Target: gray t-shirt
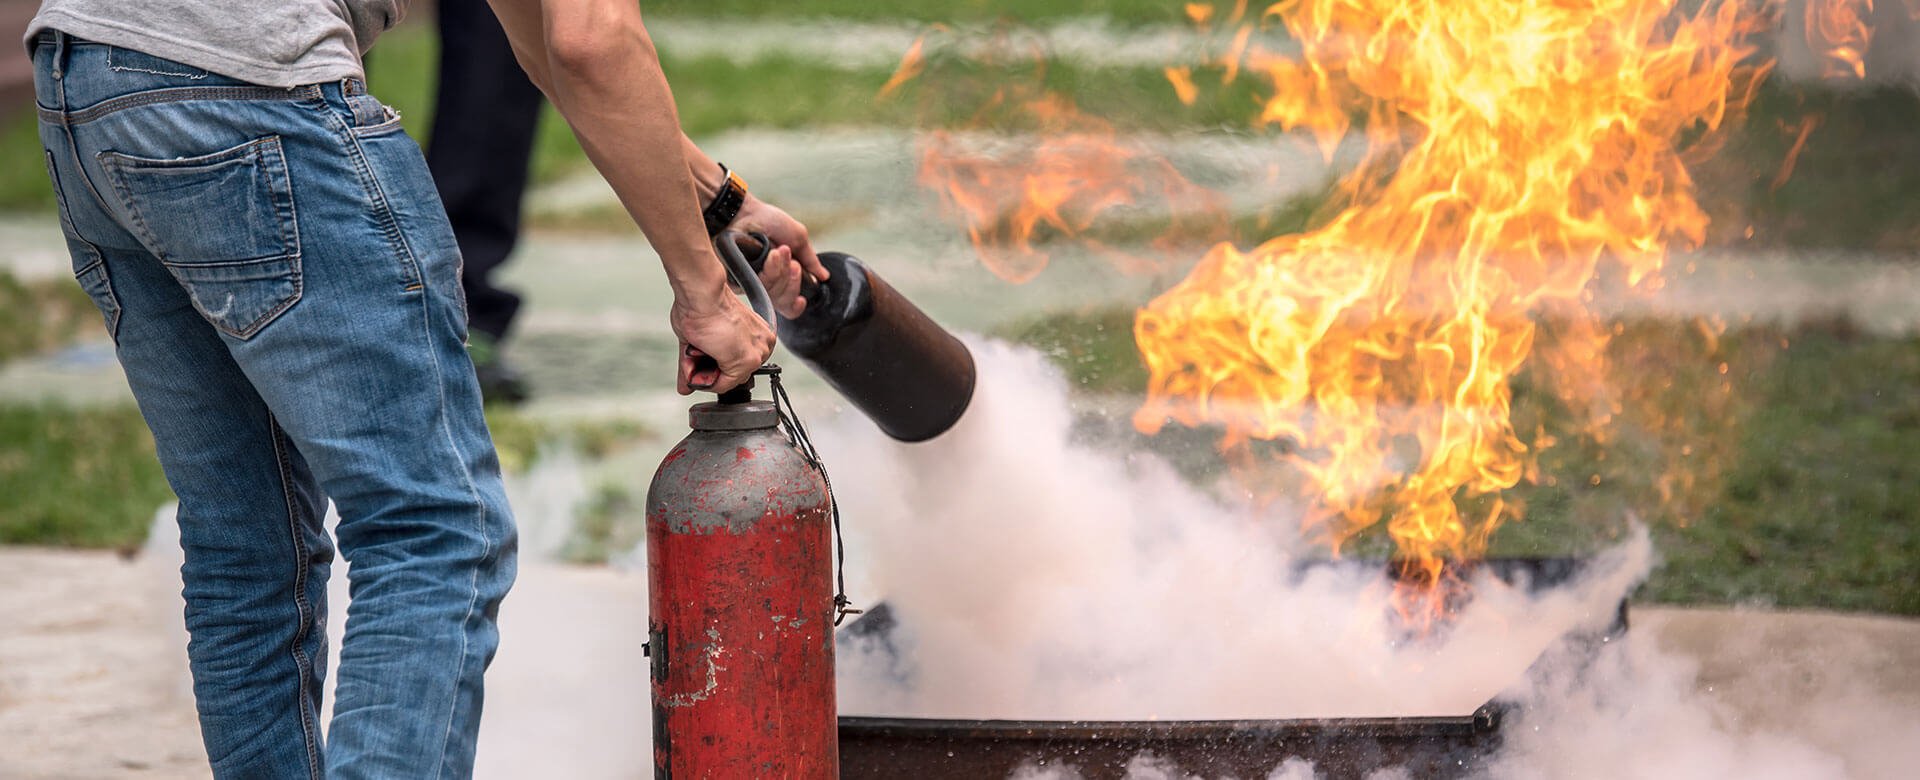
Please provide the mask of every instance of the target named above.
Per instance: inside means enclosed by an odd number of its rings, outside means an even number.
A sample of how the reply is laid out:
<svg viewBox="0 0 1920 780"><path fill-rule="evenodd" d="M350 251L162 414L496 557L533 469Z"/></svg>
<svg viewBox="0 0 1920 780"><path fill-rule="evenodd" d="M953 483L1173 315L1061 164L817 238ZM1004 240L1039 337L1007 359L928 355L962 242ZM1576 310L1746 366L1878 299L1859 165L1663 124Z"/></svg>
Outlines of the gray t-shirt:
<svg viewBox="0 0 1920 780"><path fill-rule="evenodd" d="M43 0L38 15L30 22L25 39L28 46L42 30L55 29L81 39L117 46L184 63L207 71L261 85L288 87L364 75L361 56L379 34L400 21L409 0Z"/></svg>

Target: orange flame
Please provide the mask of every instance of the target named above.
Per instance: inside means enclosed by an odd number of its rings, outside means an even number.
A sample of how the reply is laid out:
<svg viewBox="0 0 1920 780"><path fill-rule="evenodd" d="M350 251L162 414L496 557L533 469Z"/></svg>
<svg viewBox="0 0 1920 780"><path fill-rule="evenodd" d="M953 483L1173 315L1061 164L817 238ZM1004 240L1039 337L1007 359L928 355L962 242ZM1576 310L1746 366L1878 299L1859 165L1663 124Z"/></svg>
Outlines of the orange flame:
<svg viewBox="0 0 1920 780"><path fill-rule="evenodd" d="M1795 140L1791 146L1770 185L1770 190L1776 191L1790 179L1798 160L1812 132L1823 120L1821 115L1813 114L1805 117L1792 127L1782 121L1782 130L1795 134Z"/></svg>
<svg viewBox="0 0 1920 780"><path fill-rule="evenodd" d="M1020 113L1040 125L1038 144L1023 144L1014 139L982 139L935 131L922 140L919 181L942 198L943 205L963 222L982 259L996 275L1020 284L1036 276L1050 260L1044 241L1057 238L1076 242L1114 261L1125 272L1146 272L1160 268L1155 258L1126 251L1101 240L1094 228L1103 217L1143 201L1196 211L1199 215L1175 213L1175 222L1209 219L1218 212L1217 196L1182 177L1170 163L1137 144L1121 141L1108 123L1078 111L1070 101L1055 95L1023 100Z"/></svg>
<svg viewBox="0 0 1920 780"><path fill-rule="evenodd" d="M951 113L954 104L979 101L968 131L931 130L919 138L919 182L939 197L945 213L964 225L984 264L1000 277L1016 284L1030 280L1048 264L1054 242L1077 244L1113 261L1123 272L1159 271L1168 248L1183 241L1217 241L1227 233L1220 195L1190 182L1167 161L1142 143L1121 138L1108 122L1080 111L1072 100L1042 88L1047 70L1046 41L1001 26L982 36L936 24L914 41L876 98L889 98L912 79L928 77L928 46L997 70L1012 67L1025 78L979 91L965 80L944 80L938 93L936 113ZM1129 251L1100 238L1107 227L1138 233L1122 221L1131 216L1148 225L1167 225L1166 231L1151 242L1152 253ZM1192 102L1198 92L1184 68L1165 71L1181 100ZM1028 136L1013 136L987 129L1009 124L1032 131ZM1194 4L1188 11L1204 21L1212 7Z"/></svg>
<svg viewBox="0 0 1920 780"><path fill-rule="evenodd" d="M1174 88L1178 99L1185 105L1192 106L1197 97L1198 90L1192 80L1190 68L1184 67L1167 67L1164 72L1167 78Z"/></svg>
<svg viewBox="0 0 1920 780"><path fill-rule="evenodd" d="M1136 314L1135 337L1151 377L1135 426L1151 434L1169 422L1222 428L1221 450L1244 476L1262 468L1256 453L1278 452L1279 463L1304 478L1311 502L1305 525L1334 547L1384 520L1412 584L1395 603L1417 624L1438 617L1450 602L1451 577L1443 561L1478 558L1495 530L1523 514L1502 492L1539 474L1537 453L1555 442L1547 430L1515 431L1508 380L1530 362L1548 387L1586 417L1581 435L1600 443L1624 402L1606 392L1608 344L1615 332L1586 308L1590 285L1604 270L1644 289L1656 288L1667 248L1701 243L1707 222L1684 164L1711 152L1770 66L1745 64L1765 9L1744 0L1433 0L1284 0L1249 18L1244 0L1227 12L1190 2L1185 13L1201 28L1238 26L1220 52L1195 60L1223 70L1222 84L1249 73L1272 88L1256 121L1309 134L1328 158L1349 135L1361 134L1369 151L1341 186L1321 228L1254 246L1215 245L1184 280ZM922 147L920 179L962 220L988 267L1008 281L1026 281L1046 266L1046 238L1072 238L1137 270L1159 265L1099 241L1096 222L1144 199L1193 200L1200 191L1160 158L1058 97L1014 98L1001 88L989 103L1038 124L1042 141L1031 146L936 131ZM1251 37L1253 28L1283 23L1302 53L1282 58ZM1192 105L1200 89L1189 66L1164 71L1181 102ZM888 88L921 70L918 42Z"/></svg>
<svg viewBox="0 0 1920 780"><path fill-rule="evenodd" d="M1310 132L1328 152L1362 120L1370 152L1341 188L1346 207L1315 232L1274 238L1248 252L1223 243L1208 253L1188 278L1137 313L1135 336L1152 378L1135 426L1150 434L1168 422L1223 426L1222 447L1244 459L1251 439L1286 440L1295 446L1282 457L1313 486L1308 524L1334 545L1383 520L1420 586L1442 584L1442 560L1476 558L1495 529L1521 512L1499 497L1523 477L1531 450L1510 424L1508 380L1535 349L1534 315L1549 310L1584 318L1585 291L1607 259L1617 263L1629 284L1654 281L1668 244L1697 245L1707 225L1682 162L1683 136L1717 133L1764 69L1740 68L1757 21L1751 6L1716 0L1689 14L1674 0L1533 0L1409 3L1398 0L1287 0L1261 15L1280 19L1303 48L1298 60L1248 50L1248 68L1273 84L1261 120ZM1551 358L1580 376L1598 375L1607 331L1584 326L1556 340ZM1441 608L1444 589L1426 586L1418 596L1429 611Z"/></svg>
<svg viewBox="0 0 1920 780"><path fill-rule="evenodd" d="M1865 79L1865 56L1872 43L1873 29L1869 20L1874 11L1872 0L1806 0L1804 14L1807 42L1822 61L1822 76L1826 78L1851 77L1857 79Z"/></svg>
<svg viewBox="0 0 1920 780"><path fill-rule="evenodd" d="M1215 10L1211 5L1200 3L1186 3L1184 9L1187 16L1198 26L1204 29L1209 23Z"/></svg>
<svg viewBox="0 0 1920 780"><path fill-rule="evenodd" d="M914 40L895 71L877 93L876 98L884 100L904 84L920 75L925 68L924 49L927 36L921 35Z"/></svg>

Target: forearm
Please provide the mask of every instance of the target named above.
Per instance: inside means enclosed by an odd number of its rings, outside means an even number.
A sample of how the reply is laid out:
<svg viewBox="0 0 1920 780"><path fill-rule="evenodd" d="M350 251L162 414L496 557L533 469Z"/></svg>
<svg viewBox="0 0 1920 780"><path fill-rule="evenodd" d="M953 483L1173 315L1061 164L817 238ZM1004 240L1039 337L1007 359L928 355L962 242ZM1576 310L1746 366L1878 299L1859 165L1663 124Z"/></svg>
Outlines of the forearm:
<svg viewBox="0 0 1920 780"><path fill-rule="evenodd" d="M710 158L689 138L684 133L680 136L682 153L694 180L698 202L704 204L712 201L725 180L719 163Z"/></svg>
<svg viewBox="0 0 1920 780"><path fill-rule="evenodd" d="M677 295L692 290L710 294L725 287L725 274L713 255L699 210L719 184L718 168L682 135L668 85L634 0L491 0L524 67L574 130L582 146L660 256ZM693 160L710 169L707 182L693 172Z"/></svg>

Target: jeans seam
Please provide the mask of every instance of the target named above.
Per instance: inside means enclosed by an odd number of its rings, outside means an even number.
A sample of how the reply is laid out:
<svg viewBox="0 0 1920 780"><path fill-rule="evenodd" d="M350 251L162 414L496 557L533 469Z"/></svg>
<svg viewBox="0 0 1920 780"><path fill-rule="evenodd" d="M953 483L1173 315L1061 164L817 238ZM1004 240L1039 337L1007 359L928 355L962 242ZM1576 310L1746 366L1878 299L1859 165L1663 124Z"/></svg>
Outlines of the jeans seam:
<svg viewBox="0 0 1920 780"><path fill-rule="evenodd" d="M322 776L317 734L310 712L312 702L308 686L312 665L302 646L312 622L312 605L307 599L307 550L301 530L297 505L292 492L292 475L285 449L285 434L276 421L269 417L269 431L273 441L276 463L281 479L289 532L294 550L294 593L299 622L291 647L297 673L298 702L311 780L321 780Z"/></svg>
<svg viewBox="0 0 1920 780"><path fill-rule="evenodd" d="M138 239L147 247L158 247L158 241L147 225L141 212L132 206L134 199L132 192L124 185L125 176L113 175L115 170L122 166L115 158L106 156L108 152L102 152L96 160L109 183L110 188L117 194L121 203L126 205L125 211L127 220L131 225ZM159 252L153 251L153 256L164 264L167 258ZM108 213L114 213L109 206Z"/></svg>
<svg viewBox="0 0 1920 780"><path fill-rule="evenodd" d="M62 111L35 106L41 116L55 122L63 122L69 126L88 123L125 109L151 105L194 100L290 100L318 96L317 88L310 86L290 88L245 85L241 86L194 86L165 88L114 98L79 111Z"/></svg>
<svg viewBox="0 0 1920 780"><path fill-rule="evenodd" d="M375 177L358 137L331 107L323 104L321 113L339 134L369 195L373 200L383 230L417 286L424 286L425 280L387 200ZM472 479L466 456L452 432L448 418L444 367L432 344L432 325L431 298L423 293L418 299L428 354L433 356L441 429L461 466L463 482L476 507L476 530L483 543L482 560L491 558L495 546L486 529L487 507ZM464 674L458 673L445 716L445 726L430 778L444 777L447 745L450 741ZM470 576L468 606L461 625L460 669L464 670L468 662L469 633L465 625L471 620L480 598L478 583L480 571L476 566Z"/></svg>
<svg viewBox="0 0 1920 780"><path fill-rule="evenodd" d="M297 252L294 257L296 278L293 283L293 292L279 305L237 330L231 330L217 324L214 326L237 338L248 339L262 328L264 323L269 322L301 300L304 295L304 275L299 273L298 265L299 258Z"/></svg>
<svg viewBox="0 0 1920 780"><path fill-rule="evenodd" d="M106 269L104 256L93 242L80 235L71 218L64 189L60 184L51 149L46 151L45 158L56 204L58 217L65 235L80 244L92 258L92 262L72 272L76 282L96 268L101 269L107 285L105 295L113 304L113 310L110 315L103 309L104 321L111 339L118 345L118 326L121 309L112 288L111 275Z"/></svg>
<svg viewBox="0 0 1920 780"><path fill-rule="evenodd" d="M481 559L484 563L493 557L495 544L488 531L487 505L474 483L467 456L450 427L446 389L446 375L439 354L433 348L431 300L424 293L420 298L426 344L429 354L433 356L442 432L460 463L462 479L475 507L476 531L483 542ZM469 658L469 631L467 625L472 619L480 598L478 583L481 568L476 566L471 573L469 583L469 602L459 631L461 638L460 669L446 715L446 725L432 777L436 780L444 776L446 751L454 725L454 713L458 708L459 690Z"/></svg>
<svg viewBox="0 0 1920 780"><path fill-rule="evenodd" d="M403 275L409 287L424 284L424 278L417 260L401 229L385 193L373 173L365 152L351 126L345 124L329 105L322 103L321 113L339 135L351 158L364 189L371 199L382 233L403 265Z"/></svg>
<svg viewBox="0 0 1920 780"><path fill-rule="evenodd" d="M104 287L102 294L111 304L111 314L102 308L103 319L110 338L117 348L120 342L118 329L124 309L119 302L117 294L114 290L111 272L103 258L91 263L75 274L76 281L98 269L101 276L101 283ZM98 252L88 245L89 249L99 258ZM91 298L93 290L86 290Z"/></svg>
<svg viewBox="0 0 1920 780"><path fill-rule="evenodd" d="M113 61L113 53L121 49L109 45L106 55L106 64L110 70L122 72L134 72L165 76L186 78L194 80L204 79L207 75L204 71L199 74L171 72L125 66L115 65Z"/></svg>

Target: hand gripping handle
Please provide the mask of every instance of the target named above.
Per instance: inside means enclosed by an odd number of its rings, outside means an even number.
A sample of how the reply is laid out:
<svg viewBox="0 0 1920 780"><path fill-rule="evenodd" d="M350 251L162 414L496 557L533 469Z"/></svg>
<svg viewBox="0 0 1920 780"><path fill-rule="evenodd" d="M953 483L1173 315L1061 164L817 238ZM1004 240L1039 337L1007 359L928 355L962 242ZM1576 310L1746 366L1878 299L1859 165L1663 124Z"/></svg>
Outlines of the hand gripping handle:
<svg viewBox="0 0 1920 780"><path fill-rule="evenodd" d="M769 237L760 233L750 234L729 230L723 232L713 240L716 252L734 285L743 290L756 314L771 328L776 329L774 309L769 295L757 275L758 268L763 265L772 245ZM688 346L688 351L695 359L693 374L719 371L717 361L709 355L693 353L695 348ZM746 256L746 251L754 251L757 255L752 261ZM722 402L728 401L731 393L722 395ZM708 389L696 385L694 389Z"/></svg>

